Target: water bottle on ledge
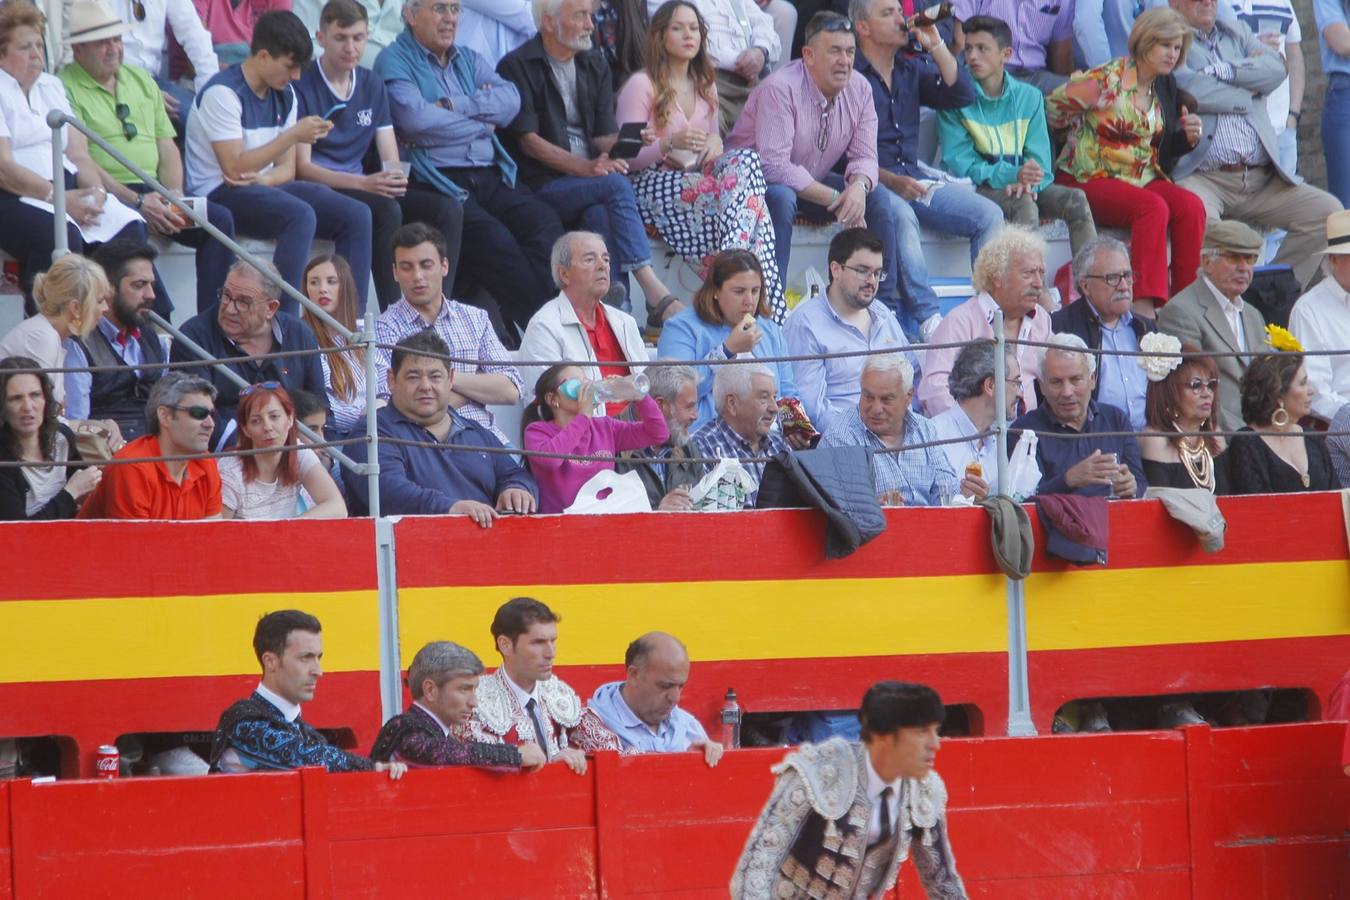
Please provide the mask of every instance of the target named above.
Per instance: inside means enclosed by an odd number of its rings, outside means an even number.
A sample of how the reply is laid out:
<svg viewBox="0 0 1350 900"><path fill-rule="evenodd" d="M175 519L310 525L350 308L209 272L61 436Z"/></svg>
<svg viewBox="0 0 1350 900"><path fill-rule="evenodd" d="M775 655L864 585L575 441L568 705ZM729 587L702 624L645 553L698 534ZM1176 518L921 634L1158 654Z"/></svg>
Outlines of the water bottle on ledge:
<svg viewBox="0 0 1350 900"><path fill-rule="evenodd" d="M738 703L735 691L729 688L725 696L725 701L720 713L720 718L722 729L721 742L725 750L734 749L741 747L740 733L742 717L742 711Z"/></svg>

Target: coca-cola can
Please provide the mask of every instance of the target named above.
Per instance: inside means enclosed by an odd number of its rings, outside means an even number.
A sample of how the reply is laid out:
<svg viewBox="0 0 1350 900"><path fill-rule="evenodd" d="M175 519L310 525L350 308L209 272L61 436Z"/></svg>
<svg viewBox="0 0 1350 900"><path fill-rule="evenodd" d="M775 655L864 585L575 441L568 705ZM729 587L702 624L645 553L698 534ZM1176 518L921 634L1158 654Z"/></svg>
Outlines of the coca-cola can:
<svg viewBox="0 0 1350 900"><path fill-rule="evenodd" d="M106 744L98 746L95 763L95 775L99 778L111 779L120 777L120 753L115 744Z"/></svg>

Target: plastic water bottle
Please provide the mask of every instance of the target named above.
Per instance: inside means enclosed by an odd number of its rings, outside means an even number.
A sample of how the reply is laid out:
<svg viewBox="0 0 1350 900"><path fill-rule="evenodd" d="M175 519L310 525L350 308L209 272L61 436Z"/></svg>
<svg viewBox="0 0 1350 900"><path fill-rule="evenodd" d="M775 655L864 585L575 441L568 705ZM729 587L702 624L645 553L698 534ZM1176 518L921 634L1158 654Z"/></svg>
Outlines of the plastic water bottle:
<svg viewBox="0 0 1350 900"><path fill-rule="evenodd" d="M646 397L650 390L650 381L644 373L605 379L595 383L592 389L592 396L597 403L625 402L636 401Z"/></svg>
<svg viewBox="0 0 1350 900"><path fill-rule="evenodd" d="M722 728L721 742L726 750L739 748L741 744L740 732L742 719L742 711L738 703L734 689L728 688L725 697L725 701L720 713L720 717Z"/></svg>

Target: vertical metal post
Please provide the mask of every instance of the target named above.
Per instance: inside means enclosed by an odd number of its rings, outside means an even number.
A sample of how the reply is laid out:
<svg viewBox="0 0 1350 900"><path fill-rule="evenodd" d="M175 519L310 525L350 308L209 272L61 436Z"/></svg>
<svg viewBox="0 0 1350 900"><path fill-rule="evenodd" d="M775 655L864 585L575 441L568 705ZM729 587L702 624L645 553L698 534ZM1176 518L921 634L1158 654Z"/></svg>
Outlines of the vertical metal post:
<svg viewBox="0 0 1350 900"><path fill-rule="evenodd" d="M367 441L366 474L368 482L368 511L375 525L378 602L378 625L380 660L380 694L383 720L387 720L402 711L401 651L400 646L394 522L381 516L378 451L377 421L376 417L378 392L375 337L375 314L369 311L365 314L359 340L364 346L366 392L366 433Z"/></svg>
<svg viewBox="0 0 1350 900"><path fill-rule="evenodd" d="M66 202L64 176L64 144L60 119L53 123L49 115L48 122L52 129L52 204L54 208L53 222L54 236L53 262L69 253L66 214Z"/></svg>
<svg viewBox="0 0 1350 900"><path fill-rule="evenodd" d="M1024 581L1006 578L1008 637L1009 708L1006 732L1009 736L1029 736L1037 734L1030 712L1030 698ZM997 489L999 494L1007 494L1009 488L1008 479L1006 399L1006 359L1008 346L1005 333L1003 311L996 307L993 324L995 344L994 391L996 411L994 419L997 459Z"/></svg>

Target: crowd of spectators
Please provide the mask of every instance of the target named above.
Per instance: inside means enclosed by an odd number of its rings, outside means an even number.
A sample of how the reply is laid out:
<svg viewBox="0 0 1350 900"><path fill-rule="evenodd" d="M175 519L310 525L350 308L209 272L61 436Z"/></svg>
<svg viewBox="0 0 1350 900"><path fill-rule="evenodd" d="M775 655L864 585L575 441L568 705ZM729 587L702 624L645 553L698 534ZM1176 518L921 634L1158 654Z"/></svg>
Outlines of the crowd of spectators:
<svg viewBox="0 0 1350 900"><path fill-rule="evenodd" d="M1349 349L1350 217L1335 198L1298 180L1268 103L1297 122L1303 74L1284 61L1299 36L1292 13L1275 36L1245 8L1194 0L1107 17L1104 35L1082 27L1072 3L1030 25L1019 3L957 3L954 22L917 20L899 0L863 0L809 17L799 58L791 59L791 6L676 0L652 6L543 0L496 20L453 3L406 0L398 29L383 6L343 0L293 12L254 5L222 26L210 2L185 17L180 0L146 7L188 53L191 75L107 0L78 0L65 12L62 44L28 0L0 3L0 205L10 203L0 246L16 258L35 314L0 339L4 371L95 367L95 372L26 372L6 378L3 453L34 466L4 469L5 517L325 517L369 511L368 480L309 443L320 433L358 464L365 459L367 363L374 363L382 512L464 514L486 528L500 515L563 512L601 471L637 471L654 510L694 509L690 492L732 458L752 507L769 458L814 448L868 447L876 496L886 505L957 505L987 498L999 467L992 425L1037 432L1038 492L1141 498L1150 483L1227 492L1327 489L1347 482L1350 361L1321 351ZM51 108L75 115L162 183L153 186L69 127L64 128L71 253L51 263ZM198 310L172 342L148 318L170 311L150 233L196 247ZM1272 257L1310 285L1282 332L1243 299L1268 240L1246 223L1284 230ZM921 226L969 239L974 295L942 316L918 236ZM788 266L797 221L842 224L828 247L826 285L789 309ZM238 262L172 205L187 190L221 231L276 239L272 266ZM654 273L649 228L705 277L686 310ZM1041 219L1064 219L1074 254L1062 297L1052 292ZM375 350L352 342L372 282L379 305ZM919 150L923 110L936 110L941 168ZM648 335L629 311L629 280L644 294ZM485 288L496 312L454 298L465 285ZM998 314L1010 348L1001 368L991 341ZM496 418L510 406L526 408L523 433ZM327 315L300 309L281 283L292 284ZM312 239L326 235L337 252L313 255ZM171 370L202 352L218 364ZM109 457L165 460L98 468ZM207 448L243 454L187 459ZM1096 230L1128 228L1128 244Z"/></svg>

